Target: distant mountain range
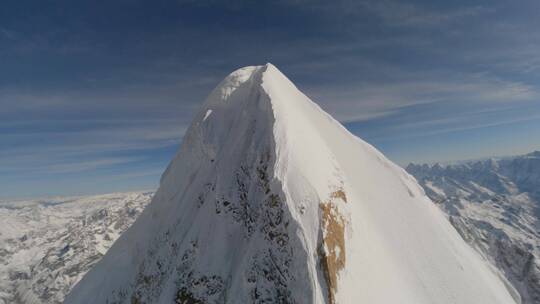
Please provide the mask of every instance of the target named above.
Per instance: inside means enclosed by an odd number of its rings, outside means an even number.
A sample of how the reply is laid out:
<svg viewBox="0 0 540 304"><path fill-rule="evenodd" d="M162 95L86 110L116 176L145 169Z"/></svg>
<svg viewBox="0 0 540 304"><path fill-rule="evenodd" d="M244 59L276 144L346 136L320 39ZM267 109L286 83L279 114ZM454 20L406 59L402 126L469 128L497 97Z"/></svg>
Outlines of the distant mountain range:
<svg viewBox="0 0 540 304"><path fill-rule="evenodd" d="M406 170L417 178L428 196L447 214L451 222L467 242L475 248L496 267L500 269L507 279L521 295L523 303L540 303L540 150L525 155L468 162L451 165L426 165L410 164Z"/></svg>
<svg viewBox="0 0 540 304"><path fill-rule="evenodd" d="M148 192L131 192L83 197L7 202L0 202L0 304L51 304L62 303L65 296L77 281L102 257L112 244L133 222L149 202L154 193Z"/></svg>

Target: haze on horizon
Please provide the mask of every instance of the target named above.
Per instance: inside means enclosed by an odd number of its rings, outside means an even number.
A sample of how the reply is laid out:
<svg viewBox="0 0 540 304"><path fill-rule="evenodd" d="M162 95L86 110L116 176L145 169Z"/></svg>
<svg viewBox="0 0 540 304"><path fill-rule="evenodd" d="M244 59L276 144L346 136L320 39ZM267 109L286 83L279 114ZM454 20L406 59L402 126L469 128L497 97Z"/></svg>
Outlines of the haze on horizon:
<svg viewBox="0 0 540 304"><path fill-rule="evenodd" d="M446 161L525 153L540 149L540 40L540 2L528 0L518 2L498 1L379 1L295 1L120 1L116 2L48 1L6 1L0 15L0 198L83 194L155 188L165 167L180 144L182 136L199 106L213 87L224 77L237 68L271 62L287 75L300 89L354 133L375 146L397 163Z"/></svg>

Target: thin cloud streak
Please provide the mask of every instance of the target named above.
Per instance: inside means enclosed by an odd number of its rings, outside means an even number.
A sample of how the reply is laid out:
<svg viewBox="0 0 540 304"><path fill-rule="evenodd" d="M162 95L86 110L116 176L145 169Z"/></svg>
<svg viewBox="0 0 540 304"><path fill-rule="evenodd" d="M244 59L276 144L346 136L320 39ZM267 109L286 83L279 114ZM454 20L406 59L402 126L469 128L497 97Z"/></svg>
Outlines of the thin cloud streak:
<svg viewBox="0 0 540 304"><path fill-rule="evenodd" d="M361 9L365 9L379 16L385 24L392 26L412 26L416 27L421 26L439 26L458 21L467 18L475 17L482 14L490 13L494 10L480 6L465 7L446 11L439 11L413 4L396 1L384 1L359 1L358 4Z"/></svg>
<svg viewBox="0 0 540 304"><path fill-rule="evenodd" d="M406 80L392 84L367 83L358 85L354 89L338 86L327 86L309 90L314 99L322 101L322 106L332 113L341 121L345 123L375 119L394 114L403 108L415 105L438 103L452 103L457 104L461 103L481 105L486 108L497 107L501 104L525 101L536 101L540 95L535 87L518 82L512 82L474 76L459 82L441 80Z"/></svg>
<svg viewBox="0 0 540 304"><path fill-rule="evenodd" d="M459 126L445 127L433 130L424 130L419 132L411 133L404 135L400 135L399 137L393 136L382 136L375 139L382 141L386 141L390 140L401 139L400 140L438 135L462 131L472 130L506 125L510 125L523 122L531 121L540 120L540 114L534 114L527 116L523 117L504 120L488 123L483 123L471 122L463 126ZM455 122L463 122L463 119L456 119ZM440 124L435 121L431 123L435 125ZM452 121L451 119L446 122Z"/></svg>

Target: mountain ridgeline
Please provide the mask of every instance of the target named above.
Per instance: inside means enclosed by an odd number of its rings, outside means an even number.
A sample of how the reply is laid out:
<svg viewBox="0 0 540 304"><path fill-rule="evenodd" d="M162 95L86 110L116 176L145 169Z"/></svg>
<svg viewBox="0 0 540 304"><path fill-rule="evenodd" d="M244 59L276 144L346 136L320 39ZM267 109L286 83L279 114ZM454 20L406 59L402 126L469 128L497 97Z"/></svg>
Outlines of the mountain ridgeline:
<svg viewBox="0 0 540 304"><path fill-rule="evenodd" d="M444 166L438 165L409 165L406 170L415 176L430 198L446 212L451 222L467 242L477 250L496 267L497 267L519 292L523 304L540 303L540 150L525 155L500 159L491 159Z"/></svg>
<svg viewBox="0 0 540 304"><path fill-rule="evenodd" d="M514 303L519 296L487 262L463 240L444 215L428 198L413 177L387 159L373 147L353 135L302 93L272 64L239 69L228 76L212 91L188 130L181 146L161 178L160 185L151 202L136 221L74 288L64 303L342 303L462 303Z"/></svg>
<svg viewBox="0 0 540 304"><path fill-rule="evenodd" d="M20 201L0 201L0 304L58 304L63 302L65 296L87 271L95 265L115 241L135 220L149 202L153 192L133 192L79 197L54 198Z"/></svg>

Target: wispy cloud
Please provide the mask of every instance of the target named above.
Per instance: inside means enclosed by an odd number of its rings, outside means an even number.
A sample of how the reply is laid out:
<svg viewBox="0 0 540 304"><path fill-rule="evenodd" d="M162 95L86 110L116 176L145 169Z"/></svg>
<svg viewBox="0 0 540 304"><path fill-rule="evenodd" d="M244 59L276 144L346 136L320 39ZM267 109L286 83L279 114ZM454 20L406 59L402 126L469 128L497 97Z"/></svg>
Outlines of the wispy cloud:
<svg viewBox="0 0 540 304"><path fill-rule="evenodd" d="M325 108L334 114L343 122L357 121L378 118L395 113L403 108L415 105L435 103L471 104L477 104L486 107L496 107L501 103L514 103L520 101L533 101L538 99L540 95L536 87L516 81L507 81L483 75L467 75L460 79L455 75L438 76L427 80L424 75L418 79L406 79L392 83L368 82L356 84L354 88L337 85L333 86L321 86L309 90L315 99L320 100Z"/></svg>
<svg viewBox="0 0 540 304"><path fill-rule="evenodd" d="M6 38L10 40L14 40L16 38L17 34L13 31L6 28L0 26L0 37Z"/></svg>
<svg viewBox="0 0 540 304"><path fill-rule="evenodd" d="M85 130L70 130L69 123L62 122L63 130L39 130L39 125L25 126L23 130L16 133L6 134L3 138L4 142L0 154L8 160L13 161L23 156L38 159L40 155L54 155L55 159L79 157L114 152L149 151L166 147L177 147L186 129L185 125L180 127L176 122L168 121L147 121L130 122L126 124L118 124L109 120L102 125L94 123ZM81 126L84 121L70 125L74 127ZM46 139L45 143L39 139ZM9 144L13 142L22 144ZM47 126L51 122L44 124Z"/></svg>
<svg viewBox="0 0 540 304"><path fill-rule="evenodd" d="M385 24L395 26L440 26L449 23L456 22L466 18L474 17L481 14L486 14L494 10L480 6L471 6L441 10L426 7L419 4L408 3L401 1L392 1L384 0L382 1L359 1L358 4L362 9L365 9L375 14L381 18Z"/></svg>
<svg viewBox="0 0 540 304"><path fill-rule="evenodd" d="M505 118L488 122L469 120L472 118L460 118L428 121L417 124L405 125L399 125L393 126L395 130L402 127L405 128L417 128L422 125L431 127L406 134L407 135L400 134L399 136L393 135L387 135L376 138L381 141L385 140L406 139L423 137L437 135L441 135L460 131L464 131L508 125L512 125L518 123L530 121L540 120L540 114L536 113L532 114L518 117Z"/></svg>
<svg viewBox="0 0 540 304"><path fill-rule="evenodd" d="M57 174L81 172L109 167L116 165L131 163L144 160L142 157L120 157L98 158L87 160L81 159L71 160L59 158L60 159L48 159L48 163L36 156L30 157L19 156L21 157L14 157L8 161L0 161L0 172L9 173L25 171L32 172L36 174ZM15 163L18 159L20 162Z"/></svg>
<svg viewBox="0 0 540 304"><path fill-rule="evenodd" d="M109 167L114 165L130 163L143 160L142 158L132 157L116 158L96 159L97 160L85 161L77 160L76 162L70 163L64 163L47 166L41 169L51 173L66 173L81 172L95 169L105 167Z"/></svg>

